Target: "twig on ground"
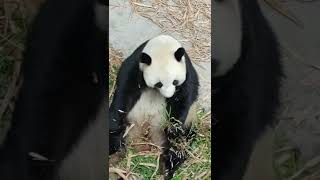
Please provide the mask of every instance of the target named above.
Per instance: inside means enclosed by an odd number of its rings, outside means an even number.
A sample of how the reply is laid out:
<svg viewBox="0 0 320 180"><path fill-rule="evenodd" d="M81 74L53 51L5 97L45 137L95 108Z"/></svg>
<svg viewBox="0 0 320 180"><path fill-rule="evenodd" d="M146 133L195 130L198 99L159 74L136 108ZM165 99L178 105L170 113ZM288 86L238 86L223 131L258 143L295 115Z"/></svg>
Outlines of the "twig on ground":
<svg viewBox="0 0 320 180"><path fill-rule="evenodd" d="M124 173L127 173L125 171L117 168L110 167L109 169L109 173L115 173L125 180L129 180L128 179Z"/></svg>
<svg viewBox="0 0 320 180"><path fill-rule="evenodd" d="M160 163L160 159L161 153L159 153L157 157L156 169L155 170L151 177L152 180L153 178L156 174L159 169Z"/></svg>

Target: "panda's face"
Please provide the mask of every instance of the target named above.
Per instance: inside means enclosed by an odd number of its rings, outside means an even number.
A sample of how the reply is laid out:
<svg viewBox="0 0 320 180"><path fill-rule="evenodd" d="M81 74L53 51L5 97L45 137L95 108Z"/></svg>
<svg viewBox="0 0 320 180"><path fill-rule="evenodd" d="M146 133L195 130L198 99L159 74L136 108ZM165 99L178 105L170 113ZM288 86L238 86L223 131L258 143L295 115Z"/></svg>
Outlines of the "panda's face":
<svg viewBox="0 0 320 180"><path fill-rule="evenodd" d="M169 98L173 96L176 90L176 87L182 85L186 78L186 74L185 51L179 42L173 38L169 36L162 35L150 40L146 45L140 57L140 69L143 73L144 79L148 87L157 89L164 97Z"/></svg>

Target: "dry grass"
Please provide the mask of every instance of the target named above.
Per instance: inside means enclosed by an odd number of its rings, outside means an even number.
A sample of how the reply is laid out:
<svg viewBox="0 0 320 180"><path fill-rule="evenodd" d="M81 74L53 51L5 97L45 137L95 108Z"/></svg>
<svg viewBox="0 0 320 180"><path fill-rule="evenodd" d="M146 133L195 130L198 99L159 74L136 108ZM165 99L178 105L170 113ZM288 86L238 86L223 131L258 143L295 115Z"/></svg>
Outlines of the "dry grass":
<svg viewBox="0 0 320 180"><path fill-rule="evenodd" d="M191 49L187 51L193 61L211 61L211 1L209 0L154 0L149 3L145 3L141 0L129 0L130 3L134 10L134 12L150 20L161 28L165 32L169 32L171 35L176 33L181 36L185 40L179 40L186 46L191 43Z"/></svg>
<svg viewBox="0 0 320 180"><path fill-rule="evenodd" d="M118 69L120 66L123 60L123 55L120 51L115 49L111 47L111 44L109 47L109 100L113 99L112 98L112 96L114 92L115 88L116 77ZM112 101L108 101L110 102Z"/></svg>

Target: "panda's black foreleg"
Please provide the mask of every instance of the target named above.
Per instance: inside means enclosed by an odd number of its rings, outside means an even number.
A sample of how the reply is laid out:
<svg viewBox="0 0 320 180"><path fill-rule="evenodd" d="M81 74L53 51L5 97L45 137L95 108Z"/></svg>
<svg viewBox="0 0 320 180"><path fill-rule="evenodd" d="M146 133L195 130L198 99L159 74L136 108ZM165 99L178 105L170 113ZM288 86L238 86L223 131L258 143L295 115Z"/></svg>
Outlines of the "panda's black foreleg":
<svg viewBox="0 0 320 180"><path fill-rule="evenodd" d="M116 152L121 148L123 144L123 140L122 136L124 132L125 128L124 120L126 115L126 110L128 109L123 105L127 104L124 97L125 96L121 95L122 91L121 85L115 92L114 94L113 101L110 106L109 111L108 117L109 129L109 155L110 155Z"/></svg>
<svg viewBox="0 0 320 180"><path fill-rule="evenodd" d="M169 117L167 117L168 124L164 130L167 138L166 142L164 146L164 151L161 157L161 161L164 167L164 179L168 180L172 178L175 172L183 162L187 159L187 155L186 148L188 148L188 144L190 143L190 131L183 126L186 120L190 107L192 103L190 103L183 99L178 99L178 103L176 97L174 97L167 101L167 110Z"/></svg>
<svg viewBox="0 0 320 180"><path fill-rule="evenodd" d="M113 111L115 110L110 110L108 118L109 124L109 155L113 154L118 151L119 151L122 146L124 141L122 137L124 132L125 128L124 124L122 123L121 116L119 116L119 112Z"/></svg>
<svg viewBox="0 0 320 180"><path fill-rule="evenodd" d="M126 114L129 107L124 105L127 105L128 103L127 101L128 99L124 90L127 87L123 84L119 84L117 89L114 94L113 100L110 106L109 111L108 117L109 129L109 155L111 155L120 150L123 145L124 140L123 137L122 137L126 127L125 120ZM121 79L121 74L119 74L118 78Z"/></svg>
<svg viewBox="0 0 320 180"><path fill-rule="evenodd" d="M116 85L118 86L114 94L112 103L111 104L109 110L108 123L109 121L109 155L110 155L118 151L123 147L124 143L123 135L127 126L126 118L127 114L132 108L141 95L142 89L139 88L138 84L129 84L132 83L138 83L133 80L128 80L128 78L125 74L124 69L129 67L127 67L124 62L124 67L120 68Z"/></svg>
<svg viewBox="0 0 320 180"><path fill-rule="evenodd" d="M160 160L163 164L162 170L164 173L164 179L166 180L171 180L175 172L179 167L186 159L186 155L184 151L181 151L177 150L170 145L168 145L165 149L162 155Z"/></svg>
<svg viewBox="0 0 320 180"><path fill-rule="evenodd" d="M164 147L165 148L163 153L161 156L161 163L162 161L164 168L163 166L164 177L166 180L170 180L173 176L176 170L183 164L186 159L187 161L187 149L192 142L193 142L194 138L193 138L195 134L194 131L190 131L189 129L184 129L179 136L173 139L170 139L170 134L171 133L167 134L167 139L166 143Z"/></svg>
<svg viewBox="0 0 320 180"><path fill-rule="evenodd" d="M125 96L120 96L121 92L116 92L114 96L114 99L109 109L109 114L108 118L109 126L109 155L110 155L120 150L124 145L124 140L123 135L128 124L127 124L126 120L126 116L129 111L133 106L134 102L138 99L138 95L129 97Z"/></svg>

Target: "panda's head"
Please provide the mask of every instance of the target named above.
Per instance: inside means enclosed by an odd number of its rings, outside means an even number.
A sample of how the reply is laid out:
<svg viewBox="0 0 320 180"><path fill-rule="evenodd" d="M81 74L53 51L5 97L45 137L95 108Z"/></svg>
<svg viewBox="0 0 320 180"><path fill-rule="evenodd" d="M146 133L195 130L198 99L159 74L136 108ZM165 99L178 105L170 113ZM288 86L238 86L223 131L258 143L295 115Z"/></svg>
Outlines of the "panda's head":
<svg viewBox="0 0 320 180"><path fill-rule="evenodd" d="M170 36L164 35L160 35L148 41L141 54L140 59L139 68L143 73L143 77L148 87L157 89L164 97L169 98L173 96L176 90L176 87L182 85L186 79L186 75L187 71L186 69L185 54L185 50L177 40Z"/></svg>

